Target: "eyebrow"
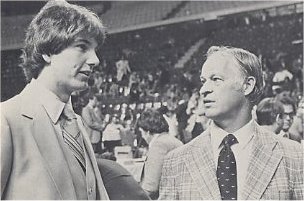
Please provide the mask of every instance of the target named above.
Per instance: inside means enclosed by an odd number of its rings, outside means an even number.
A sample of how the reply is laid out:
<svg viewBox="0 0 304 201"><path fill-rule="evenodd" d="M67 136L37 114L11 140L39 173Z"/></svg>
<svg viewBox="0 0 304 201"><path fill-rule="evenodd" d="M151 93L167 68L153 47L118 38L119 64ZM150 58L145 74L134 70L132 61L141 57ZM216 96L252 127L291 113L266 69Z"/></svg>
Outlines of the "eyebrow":
<svg viewBox="0 0 304 201"><path fill-rule="evenodd" d="M87 43L86 44L90 45L91 43L89 40L81 38L77 38L77 40L76 38L74 42L76 43L79 42Z"/></svg>

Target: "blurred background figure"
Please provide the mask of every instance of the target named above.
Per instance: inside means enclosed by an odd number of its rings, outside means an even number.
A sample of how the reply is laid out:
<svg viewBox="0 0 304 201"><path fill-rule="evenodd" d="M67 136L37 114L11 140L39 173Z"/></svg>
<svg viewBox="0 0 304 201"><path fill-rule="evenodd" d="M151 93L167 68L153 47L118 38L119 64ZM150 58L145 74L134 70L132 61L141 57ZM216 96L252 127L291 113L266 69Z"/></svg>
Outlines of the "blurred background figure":
<svg viewBox="0 0 304 201"><path fill-rule="evenodd" d="M118 82L120 82L124 83L124 79L126 79L126 75L127 77L128 73L131 73L131 70L130 69L128 60L126 59L124 54L122 54L120 60L115 63L117 71L117 77L116 77Z"/></svg>
<svg viewBox="0 0 304 201"><path fill-rule="evenodd" d="M113 153L116 146L120 146L122 145L121 140L121 132L122 132L124 128L122 124L120 122L117 114L114 114L111 119L110 123L106 126L103 132L103 135L102 140L106 151L111 152Z"/></svg>
<svg viewBox="0 0 304 201"><path fill-rule="evenodd" d="M257 123L263 127L269 130L274 132L275 134L279 134L281 131L283 127L284 109L283 105L281 102L277 101L273 98L263 98L257 106L256 113L257 119Z"/></svg>
<svg viewBox="0 0 304 201"><path fill-rule="evenodd" d="M298 108L292 124L289 130L290 132L290 138L295 140L301 143L303 143L303 136L304 118L304 98L302 98L298 105Z"/></svg>
<svg viewBox="0 0 304 201"><path fill-rule="evenodd" d="M157 199L159 194L159 185L162 169L163 161L166 154L170 151L184 144L181 141L169 134L169 127L167 122L163 116L160 112L154 109L146 109L140 116L137 122L136 126L139 130L143 139L149 144L149 147L144 167L141 181L141 185L144 190L149 194L152 199Z"/></svg>
<svg viewBox="0 0 304 201"><path fill-rule="evenodd" d="M184 132L189 133L185 135L187 136L191 136L188 138L193 139L202 133L207 129L209 125L211 120L208 119L205 115L205 110L202 98L200 95L197 99L197 100L190 116L187 122L187 125Z"/></svg>
<svg viewBox="0 0 304 201"><path fill-rule="evenodd" d="M102 149L101 144L101 139L102 132L104 129L107 123L102 120L100 114L98 116L99 111L95 111L100 109L96 106L98 106L98 101L96 95L92 94L90 94L88 98L89 99L87 104L82 110L82 117L84 122L86 126L86 129L89 135L89 137L95 153L101 153Z"/></svg>
<svg viewBox="0 0 304 201"><path fill-rule="evenodd" d="M296 107L292 98L288 97L283 97L280 101L283 105L284 110L283 119L283 126L282 130L279 134L280 136L285 137L291 139L291 138L289 130L293 122L294 117L296 112Z"/></svg>
<svg viewBox="0 0 304 201"><path fill-rule="evenodd" d="M175 110L169 110L167 106L162 106L162 107L158 109L161 114L162 112L163 116L167 122L169 127L169 134L175 137L178 137L178 122L177 122Z"/></svg>

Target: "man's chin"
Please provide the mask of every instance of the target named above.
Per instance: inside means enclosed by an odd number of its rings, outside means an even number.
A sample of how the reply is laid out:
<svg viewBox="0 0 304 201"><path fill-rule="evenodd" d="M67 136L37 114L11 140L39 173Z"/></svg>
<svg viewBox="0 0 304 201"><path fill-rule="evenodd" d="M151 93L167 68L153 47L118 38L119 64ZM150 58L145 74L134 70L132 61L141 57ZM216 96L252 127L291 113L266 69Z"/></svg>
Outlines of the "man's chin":
<svg viewBox="0 0 304 201"><path fill-rule="evenodd" d="M83 82L80 84L76 87L75 86L75 91L83 91L89 88L88 83L87 82Z"/></svg>

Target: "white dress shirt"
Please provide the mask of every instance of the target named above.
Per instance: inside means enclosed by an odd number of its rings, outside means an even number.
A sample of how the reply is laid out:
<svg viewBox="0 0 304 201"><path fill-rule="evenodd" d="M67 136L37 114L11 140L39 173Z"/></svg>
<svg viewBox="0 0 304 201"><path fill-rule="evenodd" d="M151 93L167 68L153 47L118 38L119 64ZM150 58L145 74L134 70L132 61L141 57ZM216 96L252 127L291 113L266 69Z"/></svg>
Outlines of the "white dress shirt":
<svg viewBox="0 0 304 201"><path fill-rule="evenodd" d="M211 139L212 147L214 155L214 160L217 168L218 164L218 160L219 154L222 148L220 145L225 136L229 134L233 134L237 139L238 143L231 146L233 152L235 157L237 169L237 195L239 200L243 188L245 184L245 179L246 177L249 160L254 134L254 121L252 120L238 130L232 133L229 133L224 130L220 128L213 122L210 126Z"/></svg>

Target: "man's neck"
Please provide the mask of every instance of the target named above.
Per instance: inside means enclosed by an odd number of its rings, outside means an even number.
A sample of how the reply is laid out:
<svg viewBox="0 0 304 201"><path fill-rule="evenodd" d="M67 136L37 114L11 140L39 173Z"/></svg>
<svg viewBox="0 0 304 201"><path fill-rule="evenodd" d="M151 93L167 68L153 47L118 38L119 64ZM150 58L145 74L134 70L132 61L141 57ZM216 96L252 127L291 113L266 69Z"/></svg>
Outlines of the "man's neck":
<svg viewBox="0 0 304 201"><path fill-rule="evenodd" d="M232 118L220 121L214 120L214 123L219 127L229 133L232 133L238 130L248 123L248 122L252 120L252 118L251 114L247 114L249 115L243 115L243 117L241 118L232 119Z"/></svg>
<svg viewBox="0 0 304 201"><path fill-rule="evenodd" d="M53 92L62 102L67 103L71 95L71 93L65 93L61 92L64 91L59 89L61 88L57 86L57 83L52 80L51 76L48 76L42 72L37 79L37 81L49 90Z"/></svg>

